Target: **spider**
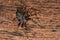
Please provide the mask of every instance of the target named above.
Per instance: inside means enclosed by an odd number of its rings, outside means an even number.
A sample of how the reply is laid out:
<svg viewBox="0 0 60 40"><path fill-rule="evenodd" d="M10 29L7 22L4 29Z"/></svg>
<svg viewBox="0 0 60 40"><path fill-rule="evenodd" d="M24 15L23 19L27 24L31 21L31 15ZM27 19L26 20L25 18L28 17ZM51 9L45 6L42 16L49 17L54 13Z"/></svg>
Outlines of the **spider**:
<svg viewBox="0 0 60 40"><path fill-rule="evenodd" d="M19 22L18 24L18 28L19 28L20 24L22 28L26 28L27 27L26 22L29 20L31 20L31 18L29 18L30 14L29 16L27 10L26 12L26 7L20 7L22 8L18 7L16 13L17 18Z"/></svg>
<svg viewBox="0 0 60 40"><path fill-rule="evenodd" d="M26 22L30 21L28 20L33 20L29 17L37 14L28 14L29 10L25 10L27 9L26 6L20 6L22 7L17 7L16 15L19 22L18 24L17 31L20 25L22 29L23 27L25 30L29 30L29 28L27 26Z"/></svg>

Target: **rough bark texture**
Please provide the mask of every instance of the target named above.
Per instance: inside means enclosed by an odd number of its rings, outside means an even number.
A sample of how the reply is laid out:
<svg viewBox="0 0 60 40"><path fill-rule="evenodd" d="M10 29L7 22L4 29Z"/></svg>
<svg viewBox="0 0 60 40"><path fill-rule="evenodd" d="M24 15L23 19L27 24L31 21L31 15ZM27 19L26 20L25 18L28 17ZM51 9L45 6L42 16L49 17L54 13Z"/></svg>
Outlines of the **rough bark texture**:
<svg viewBox="0 0 60 40"><path fill-rule="evenodd" d="M60 40L60 0L0 0L0 40ZM28 27L25 28L21 27L21 23L18 29L18 24L19 22L17 18L15 17L17 17L16 14L17 8L18 10L19 8L20 12L22 7L24 11L25 12L27 12L25 13L31 15L28 17L32 19L28 21L27 20L26 25ZM25 6L26 8L25 10L24 8Z"/></svg>

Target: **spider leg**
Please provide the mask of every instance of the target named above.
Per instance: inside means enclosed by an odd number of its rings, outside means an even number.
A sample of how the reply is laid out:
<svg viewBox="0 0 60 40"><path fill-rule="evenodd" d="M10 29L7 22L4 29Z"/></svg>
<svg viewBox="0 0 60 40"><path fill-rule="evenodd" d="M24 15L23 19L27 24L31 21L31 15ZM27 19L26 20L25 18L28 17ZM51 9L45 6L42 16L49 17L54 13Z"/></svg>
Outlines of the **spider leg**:
<svg viewBox="0 0 60 40"><path fill-rule="evenodd" d="M24 26L23 22L21 25L22 29Z"/></svg>
<svg viewBox="0 0 60 40"><path fill-rule="evenodd" d="M16 30L17 33L19 28L19 26L20 28L22 23L20 22L19 21L18 26Z"/></svg>
<svg viewBox="0 0 60 40"><path fill-rule="evenodd" d="M19 21L18 25L18 29L21 23Z"/></svg>
<svg viewBox="0 0 60 40"><path fill-rule="evenodd" d="M25 28L26 26L26 22L23 22L21 25L22 28Z"/></svg>
<svg viewBox="0 0 60 40"><path fill-rule="evenodd" d="M24 22L22 27L26 30L27 30L27 27L26 22Z"/></svg>

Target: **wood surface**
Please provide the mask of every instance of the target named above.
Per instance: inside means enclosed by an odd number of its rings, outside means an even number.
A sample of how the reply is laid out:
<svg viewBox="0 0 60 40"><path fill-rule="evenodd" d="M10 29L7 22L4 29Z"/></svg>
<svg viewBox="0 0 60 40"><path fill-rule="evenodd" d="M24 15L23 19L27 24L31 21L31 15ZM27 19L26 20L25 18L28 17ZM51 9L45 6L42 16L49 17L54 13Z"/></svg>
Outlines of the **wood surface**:
<svg viewBox="0 0 60 40"><path fill-rule="evenodd" d="M0 0L0 40L60 40L60 0ZM32 19L28 21L27 20L26 25L28 27L25 28L21 27L21 24L18 29L18 24L19 22L17 18L15 17L17 17L16 14L18 8L21 12L21 9L22 7L24 11L22 12L27 12L25 13L31 15L28 17ZM26 8L25 10L24 8L25 6Z"/></svg>

